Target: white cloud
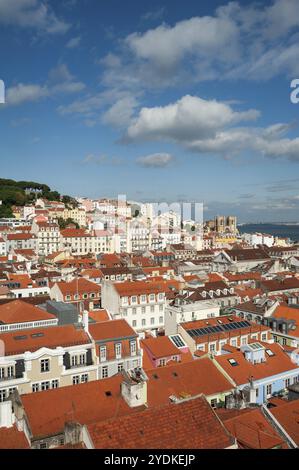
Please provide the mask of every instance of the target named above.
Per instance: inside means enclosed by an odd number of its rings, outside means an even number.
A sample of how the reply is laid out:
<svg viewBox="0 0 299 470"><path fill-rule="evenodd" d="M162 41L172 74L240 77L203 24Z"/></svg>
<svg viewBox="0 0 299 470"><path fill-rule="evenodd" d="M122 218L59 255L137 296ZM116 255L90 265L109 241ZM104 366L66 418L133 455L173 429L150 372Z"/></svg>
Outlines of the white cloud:
<svg viewBox="0 0 299 470"><path fill-rule="evenodd" d="M44 85L36 84L26 84L20 83L7 89L6 98L6 104L9 106L13 106L20 105L27 102L35 102L41 99L61 93L64 94L81 92L86 86L81 82L75 81L72 75L65 64L61 64L49 72L49 79Z"/></svg>
<svg viewBox="0 0 299 470"><path fill-rule="evenodd" d="M156 154L152 154L140 157L136 160L138 164L144 167L151 168L163 168L168 166L173 163L174 159L174 158L171 154L167 153L154 153Z"/></svg>
<svg viewBox="0 0 299 470"><path fill-rule="evenodd" d="M197 16L172 24L162 23L158 27L142 32L134 32L123 39L119 54L109 54L102 63L105 68L103 75L103 81L106 85L126 89L140 90L173 86L179 83L198 83L199 81L240 79L249 80L269 79L280 74L291 78L299 72L299 64L297 59L299 54L298 37L299 29L298 0L274 0L271 5L255 2L246 5L232 1L216 9L212 16Z"/></svg>
<svg viewBox="0 0 299 470"><path fill-rule="evenodd" d="M25 84L19 83L19 84L8 89L6 95L6 101L7 105L19 105L23 103L28 102L37 101L49 95L49 91L47 87L38 85L30 84Z"/></svg>
<svg viewBox="0 0 299 470"><path fill-rule="evenodd" d="M162 107L142 108L137 117L128 128L126 135L128 141L140 140L165 141L175 142L187 149L198 154L217 154L228 158L234 155L249 151L261 154L269 158L281 158L299 162L299 138L291 139L284 136L294 127L294 123L276 123L265 128L261 127L241 127L237 125L241 122L255 120L259 115L258 110L249 110L241 112L233 110L231 106L214 100L210 101L187 95L182 98L175 103Z"/></svg>
<svg viewBox="0 0 299 470"><path fill-rule="evenodd" d="M51 34L64 34L71 26L58 18L49 6L47 2L38 0L1 0L0 5L0 23L6 25L13 25L25 28L32 28Z"/></svg>
<svg viewBox="0 0 299 470"><path fill-rule="evenodd" d="M211 54L219 54L219 48L223 51L225 57L237 55L237 46L238 30L233 21L228 18L205 17L196 17L179 22L173 27L164 24L143 34L137 33L133 33L126 38L126 42L138 58L150 60L161 68L173 67L185 54L200 54L200 56L207 57Z"/></svg>
<svg viewBox="0 0 299 470"><path fill-rule="evenodd" d="M67 42L66 47L72 49L78 47L81 41L81 36L77 36L72 38Z"/></svg>
<svg viewBox="0 0 299 470"><path fill-rule="evenodd" d="M192 140L204 138L214 137L216 132L226 126L234 124L241 121L255 120L259 115L258 110L250 110L243 112L236 112L228 105L215 100L209 101L194 96L186 95L176 102L163 107L146 108L142 108L134 122L129 126L126 137L130 140L140 139L151 140L168 139L180 142L186 142Z"/></svg>
<svg viewBox="0 0 299 470"><path fill-rule="evenodd" d="M135 97L127 95L121 98L112 105L103 115L102 119L104 123L110 124L114 126L127 126L131 120L133 116L134 111L138 104L138 102Z"/></svg>

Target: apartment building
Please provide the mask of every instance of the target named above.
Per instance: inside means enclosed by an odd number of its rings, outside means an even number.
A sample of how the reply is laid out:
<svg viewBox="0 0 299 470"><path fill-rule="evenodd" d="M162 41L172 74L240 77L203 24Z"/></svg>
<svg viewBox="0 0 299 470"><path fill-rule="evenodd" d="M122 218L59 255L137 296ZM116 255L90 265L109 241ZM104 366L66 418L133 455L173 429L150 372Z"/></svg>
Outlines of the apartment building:
<svg viewBox="0 0 299 470"><path fill-rule="evenodd" d="M19 232L21 233L8 233L6 236L6 251L8 252L12 250L21 249L21 250L28 249L32 250L37 251L38 245L38 240L36 236L36 235L29 233L23 233Z"/></svg>
<svg viewBox="0 0 299 470"><path fill-rule="evenodd" d="M50 290L48 286L33 280L31 278L28 274L23 274L7 273L7 280L0 283L9 288L10 292L12 293L14 297L19 299L21 298L41 296L49 294Z"/></svg>
<svg viewBox="0 0 299 470"><path fill-rule="evenodd" d="M110 281L103 281L102 290L102 306L111 313L114 319L124 318L136 331L157 330L164 326L164 317L166 302L166 293L168 289L163 283L139 281L125 282L118 282L114 283Z"/></svg>
<svg viewBox="0 0 299 470"><path fill-rule="evenodd" d="M220 356L215 356L214 360L221 371L233 381L237 389L242 392L246 396L249 403L261 405L269 400L273 395L284 392L290 385L299 383L299 368L283 350L281 346L277 344L268 344L257 342L252 342L240 347L240 350L235 349L228 353Z"/></svg>
<svg viewBox="0 0 299 470"><path fill-rule="evenodd" d="M142 351L139 344L139 339L136 333L126 320L120 319L101 322L99 323L89 324L89 332L95 343L96 353L98 357L99 364L98 369L98 379L102 379L113 376L123 370L127 371L138 367L142 367Z"/></svg>
<svg viewBox="0 0 299 470"><path fill-rule="evenodd" d="M97 368L94 344L90 337L83 328L72 325L63 325L48 327L27 329L5 332L0 334L0 342L3 346L3 354L0 358L0 401L4 401L17 388L19 395L81 383L97 379Z"/></svg>
<svg viewBox="0 0 299 470"><path fill-rule="evenodd" d="M259 341L273 343L270 326L258 325L234 316L222 316L218 318L210 318L206 320L200 320L182 323L178 327L178 332L189 347L190 351L195 355L203 352L215 355L221 355L227 346L231 346L236 348L247 344L253 341Z"/></svg>
<svg viewBox="0 0 299 470"><path fill-rule="evenodd" d="M68 282L57 282L51 287L50 294L52 300L61 301L68 303L74 303L78 304L82 302L87 305L87 309L99 308L101 301L101 286L84 278L78 278Z"/></svg>
<svg viewBox="0 0 299 470"><path fill-rule="evenodd" d="M0 256L6 256L7 254L7 248L5 239L0 236Z"/></svg>
<svg viewBox="0 0 299 470"><path fill-rule="evenodd" d="M37 248L39 256L47 256L52 253L59 251L61 243L60 238L60 230L58 225L54 223L42 222L38 222L34 221L32 225L32 231L37 237Z"/></svg>

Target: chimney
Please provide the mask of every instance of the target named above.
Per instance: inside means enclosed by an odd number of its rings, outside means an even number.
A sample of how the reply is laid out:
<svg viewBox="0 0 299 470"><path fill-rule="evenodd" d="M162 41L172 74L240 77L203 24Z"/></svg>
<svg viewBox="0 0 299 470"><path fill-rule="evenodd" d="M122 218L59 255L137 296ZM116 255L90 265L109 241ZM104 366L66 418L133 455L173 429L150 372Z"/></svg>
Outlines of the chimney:
<svg viewBox="0 0 299 470"><path fill-rule="evenodd" d="M67 445L75 445L80 444L83 440L82 430L82 426L78 423L74 422L67 422L65 423L64 432L64 443Z"/></svg>
<svg viewBox="0 0 299 470"><path fill-rule="evenodd" d="M83 313L82 317L83 319L83 324L85 332L89 333L89 315L87 310L84 310Z"/></svg>
<svg viewBox="0 0 299 470"><path fill-rule="evenodd" d="M122 396L130 407L136 407L148 404L147 403L147 382L148 378L143 369L139 367L132 370L122 372L123 376L123 381L121 384L121 392Z"/></svg>
<svg viewBox="0 0 299 470"><path fill-rule="evenodd" d="M0 402L0 428L10 428L13 426L14 422L14 417L12 409L12 403L10 400L6 400L8 401Z"/></svg>

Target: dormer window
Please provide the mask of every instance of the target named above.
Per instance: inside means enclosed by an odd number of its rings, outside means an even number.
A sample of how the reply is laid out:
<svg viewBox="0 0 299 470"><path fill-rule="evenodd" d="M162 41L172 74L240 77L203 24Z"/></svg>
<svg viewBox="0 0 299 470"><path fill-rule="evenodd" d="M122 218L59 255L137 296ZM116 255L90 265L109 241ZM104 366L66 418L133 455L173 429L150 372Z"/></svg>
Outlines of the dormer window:
<svg viewBox="0 0 299 470"><path fill-rule="evenodd" d="M202 291L202 297L204 297L205 299L206 295L206 291Z"/></svg>
<svg viewBox="0 0 299 470"><path fill-rule="evenodd" d="M231 358L232 359L228 359L228 361L230 364L230 365L234 367L239 365L237 361L235 359Z"/></svg>

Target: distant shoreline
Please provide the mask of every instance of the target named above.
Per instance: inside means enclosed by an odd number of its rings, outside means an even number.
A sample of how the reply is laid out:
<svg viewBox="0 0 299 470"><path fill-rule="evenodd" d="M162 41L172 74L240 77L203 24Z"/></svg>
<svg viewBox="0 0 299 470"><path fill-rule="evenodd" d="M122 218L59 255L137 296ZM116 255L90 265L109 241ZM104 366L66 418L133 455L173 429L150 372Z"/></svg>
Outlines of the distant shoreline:
<svg viewBox="0 0 299 470"><path fill-rule="evenodd" d="M260 232L278 237L284 238L288 238L293 241L299 240L299 223L255 223L250 223L246 224L238 224L238 229L241 234L246 233L258 233Z"/></svg>

